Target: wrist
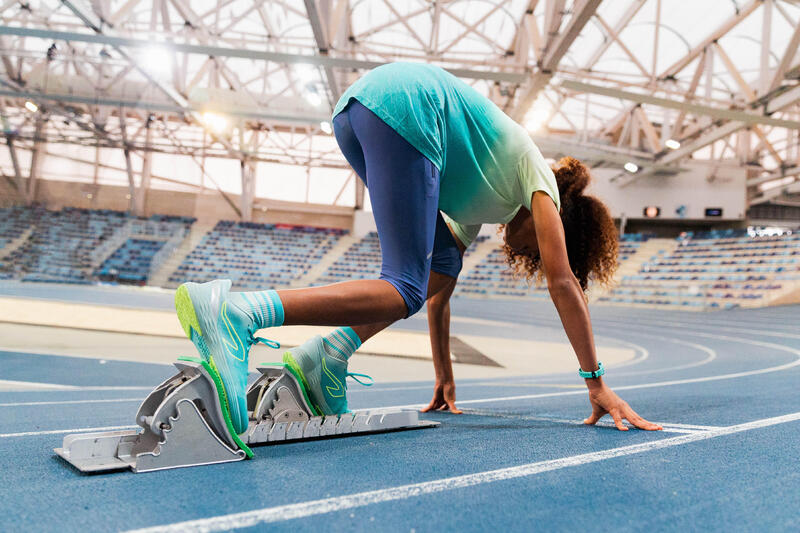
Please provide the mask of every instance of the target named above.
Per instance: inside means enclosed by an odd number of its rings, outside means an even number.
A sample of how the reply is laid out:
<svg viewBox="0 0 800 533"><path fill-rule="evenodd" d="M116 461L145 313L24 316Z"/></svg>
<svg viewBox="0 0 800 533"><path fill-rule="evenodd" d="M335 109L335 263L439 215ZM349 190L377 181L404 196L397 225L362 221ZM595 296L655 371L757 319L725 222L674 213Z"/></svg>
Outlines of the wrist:
<svg viewBox="0 0 800 533"><path fill-rule="evenodd" d="M602 377L598 377L596 378L586 378L585 381L586 385L589 390L597 390L601 389L605 386Z"/></svg>

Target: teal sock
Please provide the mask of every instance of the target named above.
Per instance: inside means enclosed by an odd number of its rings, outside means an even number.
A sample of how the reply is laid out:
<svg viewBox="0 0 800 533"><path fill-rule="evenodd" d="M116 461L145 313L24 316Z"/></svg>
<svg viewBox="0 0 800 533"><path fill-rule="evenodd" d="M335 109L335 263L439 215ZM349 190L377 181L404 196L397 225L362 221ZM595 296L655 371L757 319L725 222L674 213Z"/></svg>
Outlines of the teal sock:
<svg viewBox="0 0 800 533"><path fill-rule="evenodd" d="M267 290L265 291L243 292L232 293L231 296L239 298L238 304L245 304L243 307L249 311L258 329L281 326L284 322L284 309L276 290Z"/></svg>
<svg viewBox="0 0 800 533"><path fill-rule="evenodd" d="M323 338L323 346L328 355L338 358L342 357L347 361L362 344L360 339L353 329L349 327L339 327Z"/></svg>

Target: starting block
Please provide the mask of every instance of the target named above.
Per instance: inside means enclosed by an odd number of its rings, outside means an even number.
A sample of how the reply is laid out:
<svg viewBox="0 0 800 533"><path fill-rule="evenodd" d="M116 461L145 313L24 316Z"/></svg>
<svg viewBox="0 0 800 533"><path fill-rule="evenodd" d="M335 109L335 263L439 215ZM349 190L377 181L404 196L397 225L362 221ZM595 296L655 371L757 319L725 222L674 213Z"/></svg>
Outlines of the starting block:
<svg viewBox="0 0 800 533"><path fill-rule="evenodd" d="M424 428L439 426L438 422L420 420L416 410L367 410L331 416L320 416L311 405L304 387L290 369L281 364L263 366L249 376L247 391L247 403L250 419L248 430L240 436L234 432L222 395L222 385L216 372L200 359L183 358L174 364L179 372L154 389L140 406L136 416L138 429L69 435L64 437L62 447L54 449L55 453L82 472L96 473L130 469L138 473L174 468L240 461L253 456L250 446L275 444L295 441Z"/></svg>

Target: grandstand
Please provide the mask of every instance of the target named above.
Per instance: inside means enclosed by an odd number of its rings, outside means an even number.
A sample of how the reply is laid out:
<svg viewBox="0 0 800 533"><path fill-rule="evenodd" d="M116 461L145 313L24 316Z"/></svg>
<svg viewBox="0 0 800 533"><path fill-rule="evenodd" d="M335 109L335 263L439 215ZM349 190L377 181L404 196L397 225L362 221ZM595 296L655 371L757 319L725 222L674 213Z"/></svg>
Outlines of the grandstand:
<svg viewBox="0 0 800 533"><path fill-rule="evenodd" d="M214 228L183 261L169 279L169 283L176 285L185 281L203 282L222 277L230 278L236 288L269 288L290 286L316 265L346 231L335 229L221 221Z"/></svg>
<svg viewBox="0 0 800 533"><path fill-rule="evenodd" d="M787 301L800 285L800 231L772 236L757 235L755 229L685 232L674 239L653 238L651 233L627 233L620 237L618 278L610 290L594 286L590 296L595 303L699 310L759 307ZM0 236L0 278L34 282L148 284L158 270L179 254L178 249L186 243L195 218L160 214L142 218L115 211L66 208L59 211L17 206L1 209ZM213 226L169 271L164 286L173 287L185 280L203 282L222 276L230 277L237 288L290 288L303 279L313 285L378 277L381 266L380 246L376 231L369 232L360 239L352 239L344 229L222 221ZM481 234L465 253L464 266L454 296L470 298L548 299L545 284L518 278L509 269L495 237ZM344 249L337 245L340 241L349 245Z"/></svg>

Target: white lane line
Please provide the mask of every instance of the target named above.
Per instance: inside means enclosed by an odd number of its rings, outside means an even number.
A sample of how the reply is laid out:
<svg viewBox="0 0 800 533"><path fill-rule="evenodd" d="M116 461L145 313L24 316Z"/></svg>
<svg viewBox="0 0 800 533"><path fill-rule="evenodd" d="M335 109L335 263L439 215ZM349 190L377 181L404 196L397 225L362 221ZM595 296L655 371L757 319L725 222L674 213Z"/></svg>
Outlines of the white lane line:
<svg viewBox="0 0 800 533"><path fill-rule="evenodd" d="M142 402L145 398L117 398L115 399L104 399L82 400L45 401L33 402L0 403L0 407L9 407L32 406L55 405L80 404L109 403L134 402Z"/></svg>
<svg viewBox="0 0 800 533"><path fill-rule="evenodd" d="M708 354L703 360L672 367L649 370L632 371L615 373L615 375L622 375L627 376L631 375L650 374L660 373L686 369L704 365L709 363L716 359L718 355L716 351L707 346L677 339L647 334L641 333L637 334L659 340L663 342L672 342L689 346L696 349L704 352Z"/></svg>
<svg viewBox="0 0 800 533"><path fill-rule="evenodd" d="M30 390L77 390L77 387L65 385L35 382L8 380L0 380L0 389L4 387L23 388Z"/></svg>
<svg viewBox="0 0 800 533"><path fill-rule="evenodd" d="M418 483L358 493L337 497L279 506L170 524L135 530L140 533L200 531L204 532L230 530L324 514L392 501L396 501L501 481L520 478L571 467L688 444L700 441L800 420L800 412L711 430L693 433L637 444L562 458Z"/></svg>
<svg viewBox="0 0 800 533"><path fill-rule="evenodd" d="M767 345L772 348L790 352L796 354L798 358L789 363L772 367L736 373L668 381L614 387L614 391L631 390L697 383L732 379L786 370L800 365L800 351L789 347L770 343L763 343L741 339L742 341L757 344ZM457 404L462 405L499 402L563 396L586 394L584 389L579 390L523 395L465 400L459 400ZM424 408L427 404L413 404L393 406L384 406L379 408Z"/></svg>
<svg viewBox="0 0 800 533"><path fill-rule="evenodd" d="M7 438L22 437L44 435L59 434L80 433L84 432L89 433L103 431L108 431L130 429L134 429L140 427L133 425L127 425L125 426L113 426L97 427L79 428L28 432L12 433L0 434L0 438Z"/></svg>
<svg viewBox="0 0 800 533"><path fill-rule="evenodd" d="M482 409L466 409L463 413L473 415L484 416L517 420L524 420L581 426L585 425L582 420L567 419L554 417L540 416L516 415L512 413L505 413ZM714 428L703 426L692 426L681 424L676 424L665 422L653 422L662 426L664 433L693 433L710 430ZM594 425L601 427L616 428L615 424L611 421L602 420Z"/></svg>
<svg viewBox="0 0 800 533"><path fill-rule="evenodd" d="M635 324L631 324L611 319L598 319L598 325L609 325L612 327L624 326L629 328L636 325L647 327L662 328L665 326L674 326L678 329L682 330L686 330L690 328L696 328L711 329L721 331L728 331L740 333L749 329L753 330L752 324L738 328L721 326L717 325L711 326L709 324L685 323L670 321L660 321L657 323L652 323L645 321L638 322ZM800 335L783 332L774 331L770 331L762 329L757 329L752 332L758 335L762 335L792 339L800 339ZM690 331L694 334L696 332Z"/></svg>

